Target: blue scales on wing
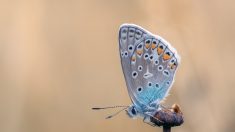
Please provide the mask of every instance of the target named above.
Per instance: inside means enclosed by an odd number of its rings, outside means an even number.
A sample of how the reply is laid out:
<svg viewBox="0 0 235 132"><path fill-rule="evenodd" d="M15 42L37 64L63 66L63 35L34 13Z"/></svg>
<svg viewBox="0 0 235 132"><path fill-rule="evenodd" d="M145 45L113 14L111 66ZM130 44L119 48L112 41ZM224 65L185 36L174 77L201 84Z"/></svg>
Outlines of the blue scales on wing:
<svg viewBox="0 0 235 132"><path fill-rule="evenodd" d="M119 35L119 47L122 66L123 71L128 89L128 92L132 101L139 110L146 111L149 109L150 105L154 103L156 106L154 107L158 107L160 101L164 99L167 96L172 84L174 80L174 76L179 62L179 58L177 53L175 49L166 41L162 37L152 34L146 30L136 25L132 24L124 24L120 26Z"/></svg>

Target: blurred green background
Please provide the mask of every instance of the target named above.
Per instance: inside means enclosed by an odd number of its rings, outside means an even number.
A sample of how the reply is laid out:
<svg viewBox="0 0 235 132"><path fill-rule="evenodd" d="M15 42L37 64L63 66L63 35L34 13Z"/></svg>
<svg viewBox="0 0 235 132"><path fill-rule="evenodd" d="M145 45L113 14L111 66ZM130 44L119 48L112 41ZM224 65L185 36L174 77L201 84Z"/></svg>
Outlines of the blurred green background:
<svg viewBox="0 0 235 132"><path fill-rule="evenodd" d="M177 102L181 107L186 121L182 126L171 129L175 132L213 132L229 132L234 131L235 119L235 99L234 94L235 90L235 74L234 66L235 46L234 42L235 36L235 2L231 0L215 0L211 1L197 0L96 0L0 0L0 132L106 132L110 131L115 132L123 131L134 132L161 132L162 129L144 124L141 119L133 120L128 118L124 112L112 119L108 120L103 119L117 110L92 111L90 107L99 106L127 105L131 103L126 89L125 82L122 72L118 50L118 28L123 23L135 23L168 40L177 50L181 57L181 63L177 72L174 85L164 105L169 106Z"/></svg>

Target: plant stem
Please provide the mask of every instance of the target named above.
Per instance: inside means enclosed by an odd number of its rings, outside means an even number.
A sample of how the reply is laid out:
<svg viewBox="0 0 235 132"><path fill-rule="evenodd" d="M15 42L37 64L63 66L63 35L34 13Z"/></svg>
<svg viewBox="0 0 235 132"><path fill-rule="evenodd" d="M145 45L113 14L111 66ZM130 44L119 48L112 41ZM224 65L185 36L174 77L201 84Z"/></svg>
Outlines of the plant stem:
<svg viewBox="0 0 235 132"><path fill-rule="evenodd" d="M167 126L163 126L163 132L171 132L171 127Z"/></svg>

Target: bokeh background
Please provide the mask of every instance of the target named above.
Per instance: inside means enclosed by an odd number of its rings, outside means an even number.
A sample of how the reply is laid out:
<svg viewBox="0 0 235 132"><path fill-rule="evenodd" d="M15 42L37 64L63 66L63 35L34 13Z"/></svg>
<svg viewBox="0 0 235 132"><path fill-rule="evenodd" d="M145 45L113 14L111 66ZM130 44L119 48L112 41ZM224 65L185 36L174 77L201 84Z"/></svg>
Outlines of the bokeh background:
<svg viewBox="0 0 235 132"><path fill-rule="evenodd" d="M0 0L0 132L105 132L109 131L116 132L122 131L135 132L162 132L161 128L155 128L143 123L141 119L133 120L128 118L124 112L111 120L103 119L108 115L118 110L91 111L91 107L98 106L127 105L131 103L126 89L125 82L122 72L118 50L118 28L123 23L135 23L165 38L176 48L181 56L181 63L176 75L175 83L164 105L169 106L177 102L181 107L186 121L182 126L171 129L175 132L209 132L229 132L234 131L235 119L235 99L234 95L235 81L234 59L235 53L235 15L234 0L215 0L211 1L197 0L96 0Z"/></svg>

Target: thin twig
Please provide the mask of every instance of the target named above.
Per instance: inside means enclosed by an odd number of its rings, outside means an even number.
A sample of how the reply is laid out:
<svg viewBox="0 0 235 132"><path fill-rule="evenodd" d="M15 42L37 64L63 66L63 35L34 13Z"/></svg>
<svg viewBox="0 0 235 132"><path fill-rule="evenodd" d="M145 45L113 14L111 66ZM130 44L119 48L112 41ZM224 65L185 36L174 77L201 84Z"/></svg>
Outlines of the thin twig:
<svg viewBox="0 0 235 132"><path fill-rule="evenodd" d="M167 126L163 126L163 132L171 132L171 127Z"/></svg>

